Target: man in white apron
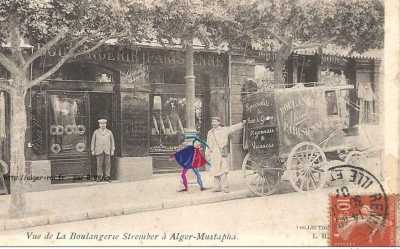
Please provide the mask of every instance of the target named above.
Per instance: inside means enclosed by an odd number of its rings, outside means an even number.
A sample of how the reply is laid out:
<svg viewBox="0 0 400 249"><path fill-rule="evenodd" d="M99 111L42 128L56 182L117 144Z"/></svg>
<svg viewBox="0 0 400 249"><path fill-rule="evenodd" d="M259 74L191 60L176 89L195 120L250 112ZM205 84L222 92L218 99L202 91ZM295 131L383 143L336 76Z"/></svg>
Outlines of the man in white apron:
<svg viewBox="0 0 400 249"><path fill-rule="evenodd" d="M209 147L206 150L206 159L211 163L210 174L214 177L215 187L214 192L219 192L223 190L225 193L229 193L228 174L229 169L228 160L228 136L232 133L238 130L242 129L243 125L246 121L227 127L222 127L220 124L220 117L212 117L212 129L208 132L207 139L207 143Z"/></svg>

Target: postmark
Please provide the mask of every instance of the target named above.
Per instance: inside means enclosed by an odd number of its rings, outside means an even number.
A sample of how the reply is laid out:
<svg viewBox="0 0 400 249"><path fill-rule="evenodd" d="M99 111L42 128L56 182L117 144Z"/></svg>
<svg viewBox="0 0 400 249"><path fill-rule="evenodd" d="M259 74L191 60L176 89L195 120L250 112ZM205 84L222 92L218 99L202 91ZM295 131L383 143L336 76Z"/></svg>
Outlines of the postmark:
<svg viewBox="0 0 400 249"><path fill-rule="evenodd" d="M329 199L329 244L332 246L391 246L395 245L396 219L396 196L392 195L387 195L379 179L368 171L360 167L349 165L341 165L330 168L330 182L339 183Z"/></svg>

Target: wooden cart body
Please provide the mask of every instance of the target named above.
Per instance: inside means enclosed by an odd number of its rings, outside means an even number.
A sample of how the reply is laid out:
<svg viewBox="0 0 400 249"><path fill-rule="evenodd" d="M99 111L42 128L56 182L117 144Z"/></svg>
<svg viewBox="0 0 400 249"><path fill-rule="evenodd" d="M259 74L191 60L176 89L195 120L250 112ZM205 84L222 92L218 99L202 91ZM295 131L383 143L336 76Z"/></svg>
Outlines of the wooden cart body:
<svg viewBox="0 0 400 249"><path fill-rule="evenodd" d="M354 145L350 144L344 144L349 142L344 131L346 119L344 107L346 108L345 104L340 101L351 86L336 87L336 88L322 86L318 87L304 87L298 88L276 89L266 92L252 94L246 97L244 111L247 122L246 129L246 141L250 152L257 154L263 154L268 155L275 154L283 158L287 157L294 146L302 142L311 142L320 145L324 151L331 151L341 147L350 147Z"/></svg>
<svg viewBox="0 0 400 249"><path fill-rule="evenodd" d="M331 152L338 153L354 151L361 143L358 136L350 136L344 131L348 128L349 112L347 105L348 94L352 86L345 85L334 87L326 86L286 88L280 89L271 89L271 91L251 94L244 99L244 115L247 122L245 126L243 143L245 148L248 152L242 166L245 173L249 170L255 174L257 184L261 186L272 183L273 187L269 186L266 191L262 190L261 195L273 193L284 171L290 171L291 182L296 191L304 191L321 188L324 184L326 173L325 167L327 160L325 153ZM253 191L260 195L260 191Z"/></svg>

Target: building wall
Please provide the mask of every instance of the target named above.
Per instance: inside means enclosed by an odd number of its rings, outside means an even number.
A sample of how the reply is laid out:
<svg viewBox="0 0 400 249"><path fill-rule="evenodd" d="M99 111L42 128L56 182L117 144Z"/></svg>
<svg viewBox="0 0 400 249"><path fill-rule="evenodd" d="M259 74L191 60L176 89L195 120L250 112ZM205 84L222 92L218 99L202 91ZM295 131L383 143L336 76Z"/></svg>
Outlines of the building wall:
<svg viewBox="0 0 400 249"><path fill-rule="evenodd" d="M367 87L372 89L373 100L366 102L362 98L358 99L358 103L360 106L360 113L358 122L363 123L373 123L379 121L379 110L380 98L379 100L381 86L379 84L379 63L375 60L371 59L357 58L355 61L355 68L354 66L355 73L356 91L358 92L361 90L360 87ZM363 91L365 95L365 91Z"/></svg>
<svg viewBox="0 0 400 249"><path fill-rule="evenodd" d="M89 92L94 91L105 91L113 94L113 112L110 117L113 121L112 126L116 142L116 155L120 157L142 157L151 156L152 106L152 97L156 95L184 97L185 93L185 73L184 54L182 50L172 50L148 48L135 48L129 49L114 47L106 47L91 54L79 57L69 63L64 65L62 69L51 77L53 81L38 87L32 95L33 104L43 109L33 110L32 127L36 126L32 133L32 148L28 160L48 160L47 128L46 105L46 89L72 90L77 91L84 90ZM226 111L229 99L227 92L228 78L227 54L221 54L199 51L194 53L194 71L196 79L196 94L203 97L203 111L202 116L204 124L200 130L204 136L210 127L210 116L220 116L224 121L228 121L228 115ZM38 75L55 63L63 51L49 51L47 56L38 61L34 70L34 75ZM104 72L111 82L97 82ZM158 165L168 162L168 160L153 162ZM171 155L171 151L165 151L163 157ZM173 163L174 170L178 170L177 166ZM123 159L118 162L125 162Z"/></svg>
<svg viewBox="0 0 400 249"><path fill-rule="evenodd" d="M231 81L230 102L231 124L235 124L243 120L243 104L241 98L241 90L244 83L245 83L250 79L254 79L255 75L255 62L253 59L242 56L232 56L231 63ZM242 146L242 139L243 133L241 131L234 133L231 137L231 169L240 169L244 156L244 152Z"/></svg>

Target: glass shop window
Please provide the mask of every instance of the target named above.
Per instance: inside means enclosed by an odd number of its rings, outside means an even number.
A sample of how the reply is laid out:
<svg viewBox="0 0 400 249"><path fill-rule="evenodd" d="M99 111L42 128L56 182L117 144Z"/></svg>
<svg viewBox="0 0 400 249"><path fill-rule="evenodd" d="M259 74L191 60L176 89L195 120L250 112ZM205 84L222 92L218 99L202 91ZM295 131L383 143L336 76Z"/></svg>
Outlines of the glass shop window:
<svg viewBox="0 0 400 249"><path fill-rule="evenodd" d="M50 95L50 107L49 117L50 121L49 138L50 155L79 154L84 154L88 151L87 144L87 124L88 118L85 100L84 96L64 95Z"/></svg>
<svg viewBox="0 0 400 249"><path fill-rule="evenodd" d="M186 99L184 97L173 95L157 95L152 97L151 127L151 148L152 152L163 151L168 151L177 149L182 141L182 136L184 132L185 122L186 122L185 117ZM197 132L200 132L202 125L202 102L201 98L196 97L195 102L195 118Z"/></svg>
<svg viewBox="0 0 400 249"><path fill-rule="evenodd" d="M336 92L334 91L326 91L325 93L325 97L327 105L327 111L328 115L338 115L338 108Z"/></svg>

